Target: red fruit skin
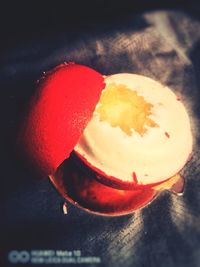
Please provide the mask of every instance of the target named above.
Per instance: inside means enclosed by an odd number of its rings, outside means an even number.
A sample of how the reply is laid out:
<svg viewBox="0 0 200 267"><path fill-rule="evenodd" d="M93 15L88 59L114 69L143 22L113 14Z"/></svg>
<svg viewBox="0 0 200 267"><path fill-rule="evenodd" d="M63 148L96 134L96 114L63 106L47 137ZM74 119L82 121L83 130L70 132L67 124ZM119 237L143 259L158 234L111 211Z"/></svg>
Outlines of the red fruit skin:
<svg viewBox="0 0 200 267"><path fill-rule="evenodd" d="M108 175L100 169L99 169L94 166L88 161L76 150L73 151L76 152L72 154L72 156L77 164L77 165L81 166L81 168L85 170L85 172L101 183L105 185L116 189L123 190L132 190L145 189L149 189L161 184L164 183L171 178L171 177L163 181L155 183L144 184L140 184L137 182L137 178L135 173L134 173L132 182L124 181L119 178L112 176Z"/></svg>
<svg viewBox="0 0 200 267"><path fill-rule="evenodd" d="M34 95L31 103L29 112L24 122L22 129L22 134L20 139L27 154L39 171L46 175L53 174L57 168L70 154L82 134L84 129L91 118L100 97L102 89L105 87L104 80L101 74L90 68L85 66L72 63L66 64L61 64L50 71L42 78Z"/></svg>
<svg viewBox="0 0 200 267"><path fill-rule="evenodd" d="M90 174L85 172L85 170L81 168L77 168L77 164L71 156L70 158L62 163L57 169L55 174L49 176L51 181L61 195L68 201L81 209L94 214L106 216L119 216L129 214L145 206L153 200L157 195L159 191L149 188L145 188L130 190L119 190L105 185L95 179Z"/></svg>

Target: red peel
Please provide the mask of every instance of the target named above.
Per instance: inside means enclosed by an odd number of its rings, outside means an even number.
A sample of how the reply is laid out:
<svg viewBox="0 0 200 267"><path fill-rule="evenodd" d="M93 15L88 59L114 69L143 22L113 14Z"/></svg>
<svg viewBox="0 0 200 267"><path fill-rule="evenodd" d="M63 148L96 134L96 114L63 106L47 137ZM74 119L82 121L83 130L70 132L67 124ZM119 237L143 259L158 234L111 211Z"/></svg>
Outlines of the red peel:
<svg viewBox="0 0 200 267"><path fill-rule="evenodd" d="M84 129L91 118L97 103L98 103L102 90L105 86L103 76L91 68L81 65L71 63L69 64L61 64L45 74L39 83L39 87L34 96L31 103L30 110L24 123L21 139L25 149L31 159L40 171L46 175L53 174L57 168L69 155L78 141Z"/></svg>

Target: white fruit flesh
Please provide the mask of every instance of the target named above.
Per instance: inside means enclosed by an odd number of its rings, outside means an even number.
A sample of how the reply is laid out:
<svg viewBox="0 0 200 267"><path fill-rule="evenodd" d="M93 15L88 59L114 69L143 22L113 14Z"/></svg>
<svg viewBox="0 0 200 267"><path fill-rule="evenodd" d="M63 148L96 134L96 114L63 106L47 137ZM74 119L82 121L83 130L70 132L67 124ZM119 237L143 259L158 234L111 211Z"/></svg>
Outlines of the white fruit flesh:
<svg viewBox="0 0 200 267"><path fill-rule="evenodd" d="M114 125L110 121L102 118L100 111L102 107L101 98L98 104L91 120L85 129L84 132L75 149L90 165L109 176L115 177L119 182L133 182L133 176L136 176L138 184L148 184L157 183L166 180L180 171L186 163L192 151L192 136L189 118L186 110L183 104L169 88L149 78L139 75L125 73L112 75L105 78L106 86L102 93L102 96L111 84L116 88L122 85L131 90L136 94L136 98L140 96L143 102L147 104L148 121L144 122L141 132L137 128L131 127L126 130L126 123L124 123L120 117L122 124L117 126L118 114L119 109L127 107L125 101L116 107L116 103L110 105L112 116L111 121L114 120ZM130 114L124 114L124 122L130 119Z"/></svg>

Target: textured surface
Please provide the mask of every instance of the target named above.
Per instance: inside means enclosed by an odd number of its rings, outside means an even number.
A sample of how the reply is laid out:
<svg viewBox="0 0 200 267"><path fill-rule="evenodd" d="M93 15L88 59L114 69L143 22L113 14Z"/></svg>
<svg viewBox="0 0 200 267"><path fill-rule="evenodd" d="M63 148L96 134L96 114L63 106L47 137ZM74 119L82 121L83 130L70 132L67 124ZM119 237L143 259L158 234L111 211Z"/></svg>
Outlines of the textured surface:
<svg viewBox="0 0 200 267"><path fill-rule="evenodd" d="M2 57L1 72L1 89L4 120L2 130L7 131L3 141L6 144L2 169L1 218L0 222L1 226L1 259L5 262L0 266L17 266L7 261L8 251L13 250L50 249L60 249L67 250L80 249L83 255L97 256L101 257L102 264L89 266L142 267L198 267L200 263L200 157L199 149L200 143L198 128L200 115L199 103L200 97L200 23L196 17L177 11L147 12L137 16L131 15L119 23L103 24L99 27L83 28L78 34L61 31L35 37L31 41L25 40L13 47L9 45ZM181 94L193 119L193 129L196 139L193 156L184 172L187 182L184 196L180 197L164 192L149 206L132 215L116 218L106 218L89 215L69 205L68 215L63 215L61 205L63 201L46 177L40 177L25 165L24 161L20 161L18 151L13 151L17 127L26 105L35 88L34 81L41 76L41 72L65 61L75 61L89 66L103 73L108 74L120 72L132 72L142 74L162 82ZM51 264L56 267L69 265Z"/></svg>
<svg viewBox="0 0 200 267"><path fill-rule="evenodd" d="M23 128L20 140L20 145L25 147L27 154L40 171L46 176L55 172L57 167L69 156L84 130L84 129L91 118L101 94L101 91L104 87L104 81L102 76L94 70L85 66L77 64L70 63L68 64L63 64L50 71L43 77L42 77L38 87L35 91L30 108L23 124Z"/></svg>

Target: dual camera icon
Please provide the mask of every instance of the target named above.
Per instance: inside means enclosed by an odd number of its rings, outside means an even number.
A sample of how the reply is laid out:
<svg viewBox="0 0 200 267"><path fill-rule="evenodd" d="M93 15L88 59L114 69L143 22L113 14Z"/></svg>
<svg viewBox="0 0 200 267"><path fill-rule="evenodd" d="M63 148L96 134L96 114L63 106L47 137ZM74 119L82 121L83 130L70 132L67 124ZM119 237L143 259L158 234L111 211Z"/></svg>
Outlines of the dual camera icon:
<svg viewBox="0 0 200 267"><path fill-rule="evenodd" d="M17 263L25 263L29 262L30 258L30 255L28 251L24 250L20 251L14 250L10 251L8 254L8 258L9 262L14 264Z"/></svg>

